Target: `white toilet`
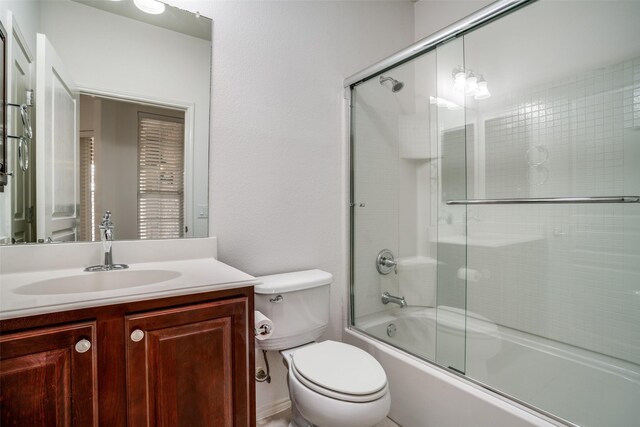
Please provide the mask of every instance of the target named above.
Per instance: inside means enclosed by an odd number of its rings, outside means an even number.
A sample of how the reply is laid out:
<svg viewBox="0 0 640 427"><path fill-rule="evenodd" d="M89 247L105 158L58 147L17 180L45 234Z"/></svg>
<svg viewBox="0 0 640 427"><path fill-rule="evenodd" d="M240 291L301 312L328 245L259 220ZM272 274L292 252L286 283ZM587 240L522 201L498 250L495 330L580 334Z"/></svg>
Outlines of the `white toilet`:
<svg viewBox="0 0 640 427"><path fill-rule="evenodd" d="M255 307L274 322L274 331L270 338L257 342L263 350L280 350L288 370L288 383L293 415L290 427L371 427L385 418L390 408L390 395L385 372L382 367L371 355L356 347L335 341L314 342L327 329L329 316L329 291L332 280L332 274L319 270L305 271L258 277L262 284L255 286Z"/></svg>

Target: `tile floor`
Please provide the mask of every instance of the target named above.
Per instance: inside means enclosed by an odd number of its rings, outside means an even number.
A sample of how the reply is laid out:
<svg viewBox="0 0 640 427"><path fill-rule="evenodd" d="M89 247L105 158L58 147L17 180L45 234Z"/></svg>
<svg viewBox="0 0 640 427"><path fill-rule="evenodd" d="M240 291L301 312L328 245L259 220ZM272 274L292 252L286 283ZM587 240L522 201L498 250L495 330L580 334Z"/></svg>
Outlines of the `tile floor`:
<svg viewBox="0 0 640 427"><path fill-rule="evenodd" d="M288 427L288 425L291 413L290 412L290 408L286 410L281 412L270 417L260 420L258 420L256 426L259 427ZM387 418L374 426L375 427L401 427L391 420Z"/></svg>

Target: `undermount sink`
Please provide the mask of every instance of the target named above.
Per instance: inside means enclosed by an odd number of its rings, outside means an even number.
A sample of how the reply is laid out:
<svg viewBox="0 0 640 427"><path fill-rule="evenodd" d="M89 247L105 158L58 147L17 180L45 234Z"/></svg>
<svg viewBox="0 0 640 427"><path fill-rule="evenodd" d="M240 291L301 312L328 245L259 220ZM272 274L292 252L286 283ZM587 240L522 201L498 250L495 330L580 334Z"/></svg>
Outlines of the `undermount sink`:
<svg viewBox="0 0 640 427"><path fill-rule="evenodd" d="M107 291L155 284L174 279L182 275L179 272L167 270L119 270L115 271L96 272L56 278L30 283L19 287L14 290L15 294L36 295L48 295L78 293L95 292Z"/></svg>

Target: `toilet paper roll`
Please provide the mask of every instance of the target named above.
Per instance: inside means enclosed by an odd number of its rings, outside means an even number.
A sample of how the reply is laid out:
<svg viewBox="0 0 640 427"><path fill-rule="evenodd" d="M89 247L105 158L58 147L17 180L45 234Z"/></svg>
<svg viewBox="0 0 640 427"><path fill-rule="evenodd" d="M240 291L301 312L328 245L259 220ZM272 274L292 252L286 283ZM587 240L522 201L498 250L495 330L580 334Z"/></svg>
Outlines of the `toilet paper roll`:
<svg viewBox="0 0 640 427"><path fill-rule="evenodd" d="M462 280L466 280L465 279L469 282L479 282L482 277L482 273L476 270L472 269L463 268L459 268L457 272L457 278Z"/></svg>
<svg viewBox="0 0 640 427"><path fill-rule="evenodd" d="M258 340L264 340L270 338L273 332L273 324L272 320L267 317L258 310L254 311L255 327L255 338Z"/></svg>

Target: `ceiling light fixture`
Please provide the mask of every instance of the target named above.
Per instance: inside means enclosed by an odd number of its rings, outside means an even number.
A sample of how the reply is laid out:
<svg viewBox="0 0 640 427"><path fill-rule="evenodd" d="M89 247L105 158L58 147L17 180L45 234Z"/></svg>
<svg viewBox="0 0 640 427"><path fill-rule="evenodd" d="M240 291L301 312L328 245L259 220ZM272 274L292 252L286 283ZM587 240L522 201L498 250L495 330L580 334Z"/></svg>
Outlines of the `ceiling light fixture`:
<svg viewBox="0 0 640 427"><path fill-rule="evenodd" d="M161 14L165 11L165 4L160 2L156 0L134 0L134 3L138 9L142 10L143 12L156 15Z"/></svg>

